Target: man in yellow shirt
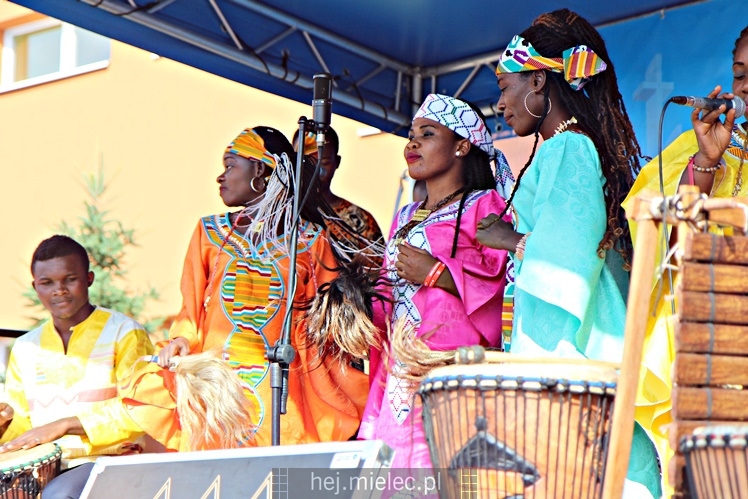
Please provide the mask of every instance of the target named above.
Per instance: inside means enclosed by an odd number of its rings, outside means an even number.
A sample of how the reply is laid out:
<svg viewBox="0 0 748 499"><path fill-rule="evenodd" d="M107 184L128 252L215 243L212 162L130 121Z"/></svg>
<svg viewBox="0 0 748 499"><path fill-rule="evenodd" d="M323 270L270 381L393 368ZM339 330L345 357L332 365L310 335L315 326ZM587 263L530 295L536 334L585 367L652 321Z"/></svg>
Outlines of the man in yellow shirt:
<svg viewBox="0 0 748 499"><path fill-rule="evenodd" d="M9 359L4 396L0 405L0 453L26 449L50 442L56 442L63 449L63 467L72 459L93 461L97 455L114 455L142 452L142 434L125 413L117 396L117 387L120 380L128 375L139 358L153 353L153 346L144 328L134 320L119 312L91 305L87 289L93 284L94 273L90 271L88 254L80 244L66 236L57 235L43 241L34 252L31 267L34 288L42 304L51 314L51 319L16 340ZM83 490L92 463L69 473L63 474L43 491L46 497L50 488L62 487L66 493L54 497L78 497Z"/></svg>

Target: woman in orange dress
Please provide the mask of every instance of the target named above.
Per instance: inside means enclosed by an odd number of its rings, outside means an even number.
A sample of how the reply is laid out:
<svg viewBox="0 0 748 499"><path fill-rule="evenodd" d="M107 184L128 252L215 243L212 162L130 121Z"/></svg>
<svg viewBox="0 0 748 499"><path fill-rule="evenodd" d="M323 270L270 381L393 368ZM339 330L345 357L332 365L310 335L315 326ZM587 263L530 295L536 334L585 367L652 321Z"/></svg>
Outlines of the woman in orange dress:
<svg viewBox="0 0 748 499"><path fill-rule="evenodd" d="M131 416L146 432L171 450L190 450L188 437L183 439L177 412L173 375L167 368L172 356L215 350L235 372L250 404L253 427L246 444L262 446L271 444L271 392L267 349L275 345L281 335L286 310L289 258L290 213L295 193L292 163L293 149L286 137L269 127L257 127L243 131L226 149L223 156L224 171L217 178L221 198L228 207L242 207L241 211L223 213L202 218L198 223L187 251L182 278L183 307L170 331L170 341L159 353L159 366L153 364L135 376L122 389L123 398ZM333 278L336 261L323 229L323 220L312 194L296 228L298 234L295 294L291 336L297 355L290 367L287 413L281 416L281 444L292 444L346 440L356 433L368 391L368 381L365 375L332 359L323 359L308 345L303 311L295 309L311 301L319 286ZM299 190L304 193L306 181Z"/></svg>

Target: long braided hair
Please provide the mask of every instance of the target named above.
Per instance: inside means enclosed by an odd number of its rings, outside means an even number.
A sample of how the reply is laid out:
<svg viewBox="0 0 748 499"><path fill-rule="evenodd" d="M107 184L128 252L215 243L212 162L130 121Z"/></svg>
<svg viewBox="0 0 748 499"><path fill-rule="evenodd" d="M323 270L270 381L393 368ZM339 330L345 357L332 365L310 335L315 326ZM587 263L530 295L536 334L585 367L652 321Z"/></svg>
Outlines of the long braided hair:
<svg viewBox="0 0 748 499"><path fill-rule="evenodd" d="M493 175L490 164L491 159L486 152L473 144L472 143L470 149L464 160L463 171L463 178L465 185L465 190L459 204L455 230L451 253L451 258L455 257L457 248L462 215L465 203L468 196L473 190L487 190L495 188L496 184ZM486 120L479 108L470 102L464 101L475 111L485 124ZM454 132L455 140L463 140L463 137Z"/></svg>
<svg viewBox="0 0 748 499"><path fill-rule="evenodd" d="M523 176L531 164L536 153L540 135L539 131L549 111L549 100L548 95L550 86L546 85L544 92L544 108L542 112L541 117L536 123L536 126L534 132L534 143L528 160L519 172L513 188L509 198L507 201L504 209L499 216L500 219L506 215L510 209L515 195L518 190ZM521 72L519 74L521 78L529 79L533 74L530 72Z"/></svg>
<svg viewBox="0 0 748 499"><path fill-rule="evenodd" d="M604 189L607 217L607 227L598 247L598 254L603 258L605 251L615 248L623 257L626 271L630 268L633 250L628 223L621 205L633 184L635 176L640 170L641 150L635 135L618 87L615 71L604 41L596 29L582 17L566 8L540 15L521 35L544 57L560 58L565 50L578 45L587 45L607 63L607 69L591 78L582 91L574 91L564 79L562 74L546 71L549 84L555 88L562 105L579 120L578 126L592 141L597 149L603 174L606 180ZM550 85L546 85L543 118L548 114ZM515 187L515 192L521 178L530 162L522 169ZM536 143L533 149L533 157L537 144L540 122L535 133Z"/></svg>

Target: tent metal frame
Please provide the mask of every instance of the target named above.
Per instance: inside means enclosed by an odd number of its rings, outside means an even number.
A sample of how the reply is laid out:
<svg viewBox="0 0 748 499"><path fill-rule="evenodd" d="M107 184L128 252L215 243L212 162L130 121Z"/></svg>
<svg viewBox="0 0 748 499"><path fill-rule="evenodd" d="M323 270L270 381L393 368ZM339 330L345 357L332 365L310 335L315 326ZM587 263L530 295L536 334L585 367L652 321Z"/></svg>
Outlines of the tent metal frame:
<svg viewBox="0 0 748 499"><path fill-rule="evenodd" d="M315 58L319 71L330 72L330 66L321 45L331 46L372 63L375 68L346 82L345 89L339 82L334 83L333 100L391 123L395 129L408 126L423 97L424 87L428 87L431 93L437 92L439 78L459 72L467 73L452 79L447 93L458 98L468 89L482 69L493 71L500 54L499 50L429 67L420 67L405 63L325 29L256 0L221 0L224 6L231 5L285 26L285 29L253 47L247 46L237 34L229 16L225 15L217 0L189 0L207 4L215 14L225 35L223 40L213 38L160 18L157 14L177 0L167 0L141 5L134 0L79 0L85 3L167 35L188 44L305 90L313 89L312 74L306 74L266 60L261 55L271 49L284 49L283 42L298 32ZM395 85L386 91L366 89L378 93L379 101L364 98L359 91L371 78L390 72ZM597 26L601 27L660 12L663 16L665 11L709 0L691 0L669 7L641 13ZM494 103L481 108L486 116L499 116Z"/></svg>

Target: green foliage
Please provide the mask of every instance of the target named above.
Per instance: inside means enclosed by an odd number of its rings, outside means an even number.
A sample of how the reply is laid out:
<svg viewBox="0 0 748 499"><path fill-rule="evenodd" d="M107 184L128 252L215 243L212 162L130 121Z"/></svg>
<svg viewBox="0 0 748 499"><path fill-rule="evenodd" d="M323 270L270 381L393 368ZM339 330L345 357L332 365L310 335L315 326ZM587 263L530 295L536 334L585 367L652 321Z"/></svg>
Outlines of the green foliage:
<svg viewBox="0 0 748 499"><path fill-rule="evenodd" d="M160 299L158 291L152 287L142 292L136 292L127 288L127 272L124 267L125 253L128 248L137 246L134 237L134 230L125 228L121 222L112 218L109 211L102 208L107 186L101 166L97 174L84 174L85 187L89 199L84 202L86 215L79 218L78 223L73 225L64 220L55 229L60 233L71 237L87 248L91 261L91 269L95 274L94 284L88 289L91 303L118 311L134 318L144 325L149 332L156 332L164 322L163 317L145 321L142 315L148 301ZM33 288L24 292L24 296L31 303L27 305L41 310L42 318L31 317L37 327L47 316Z"/></svg>

